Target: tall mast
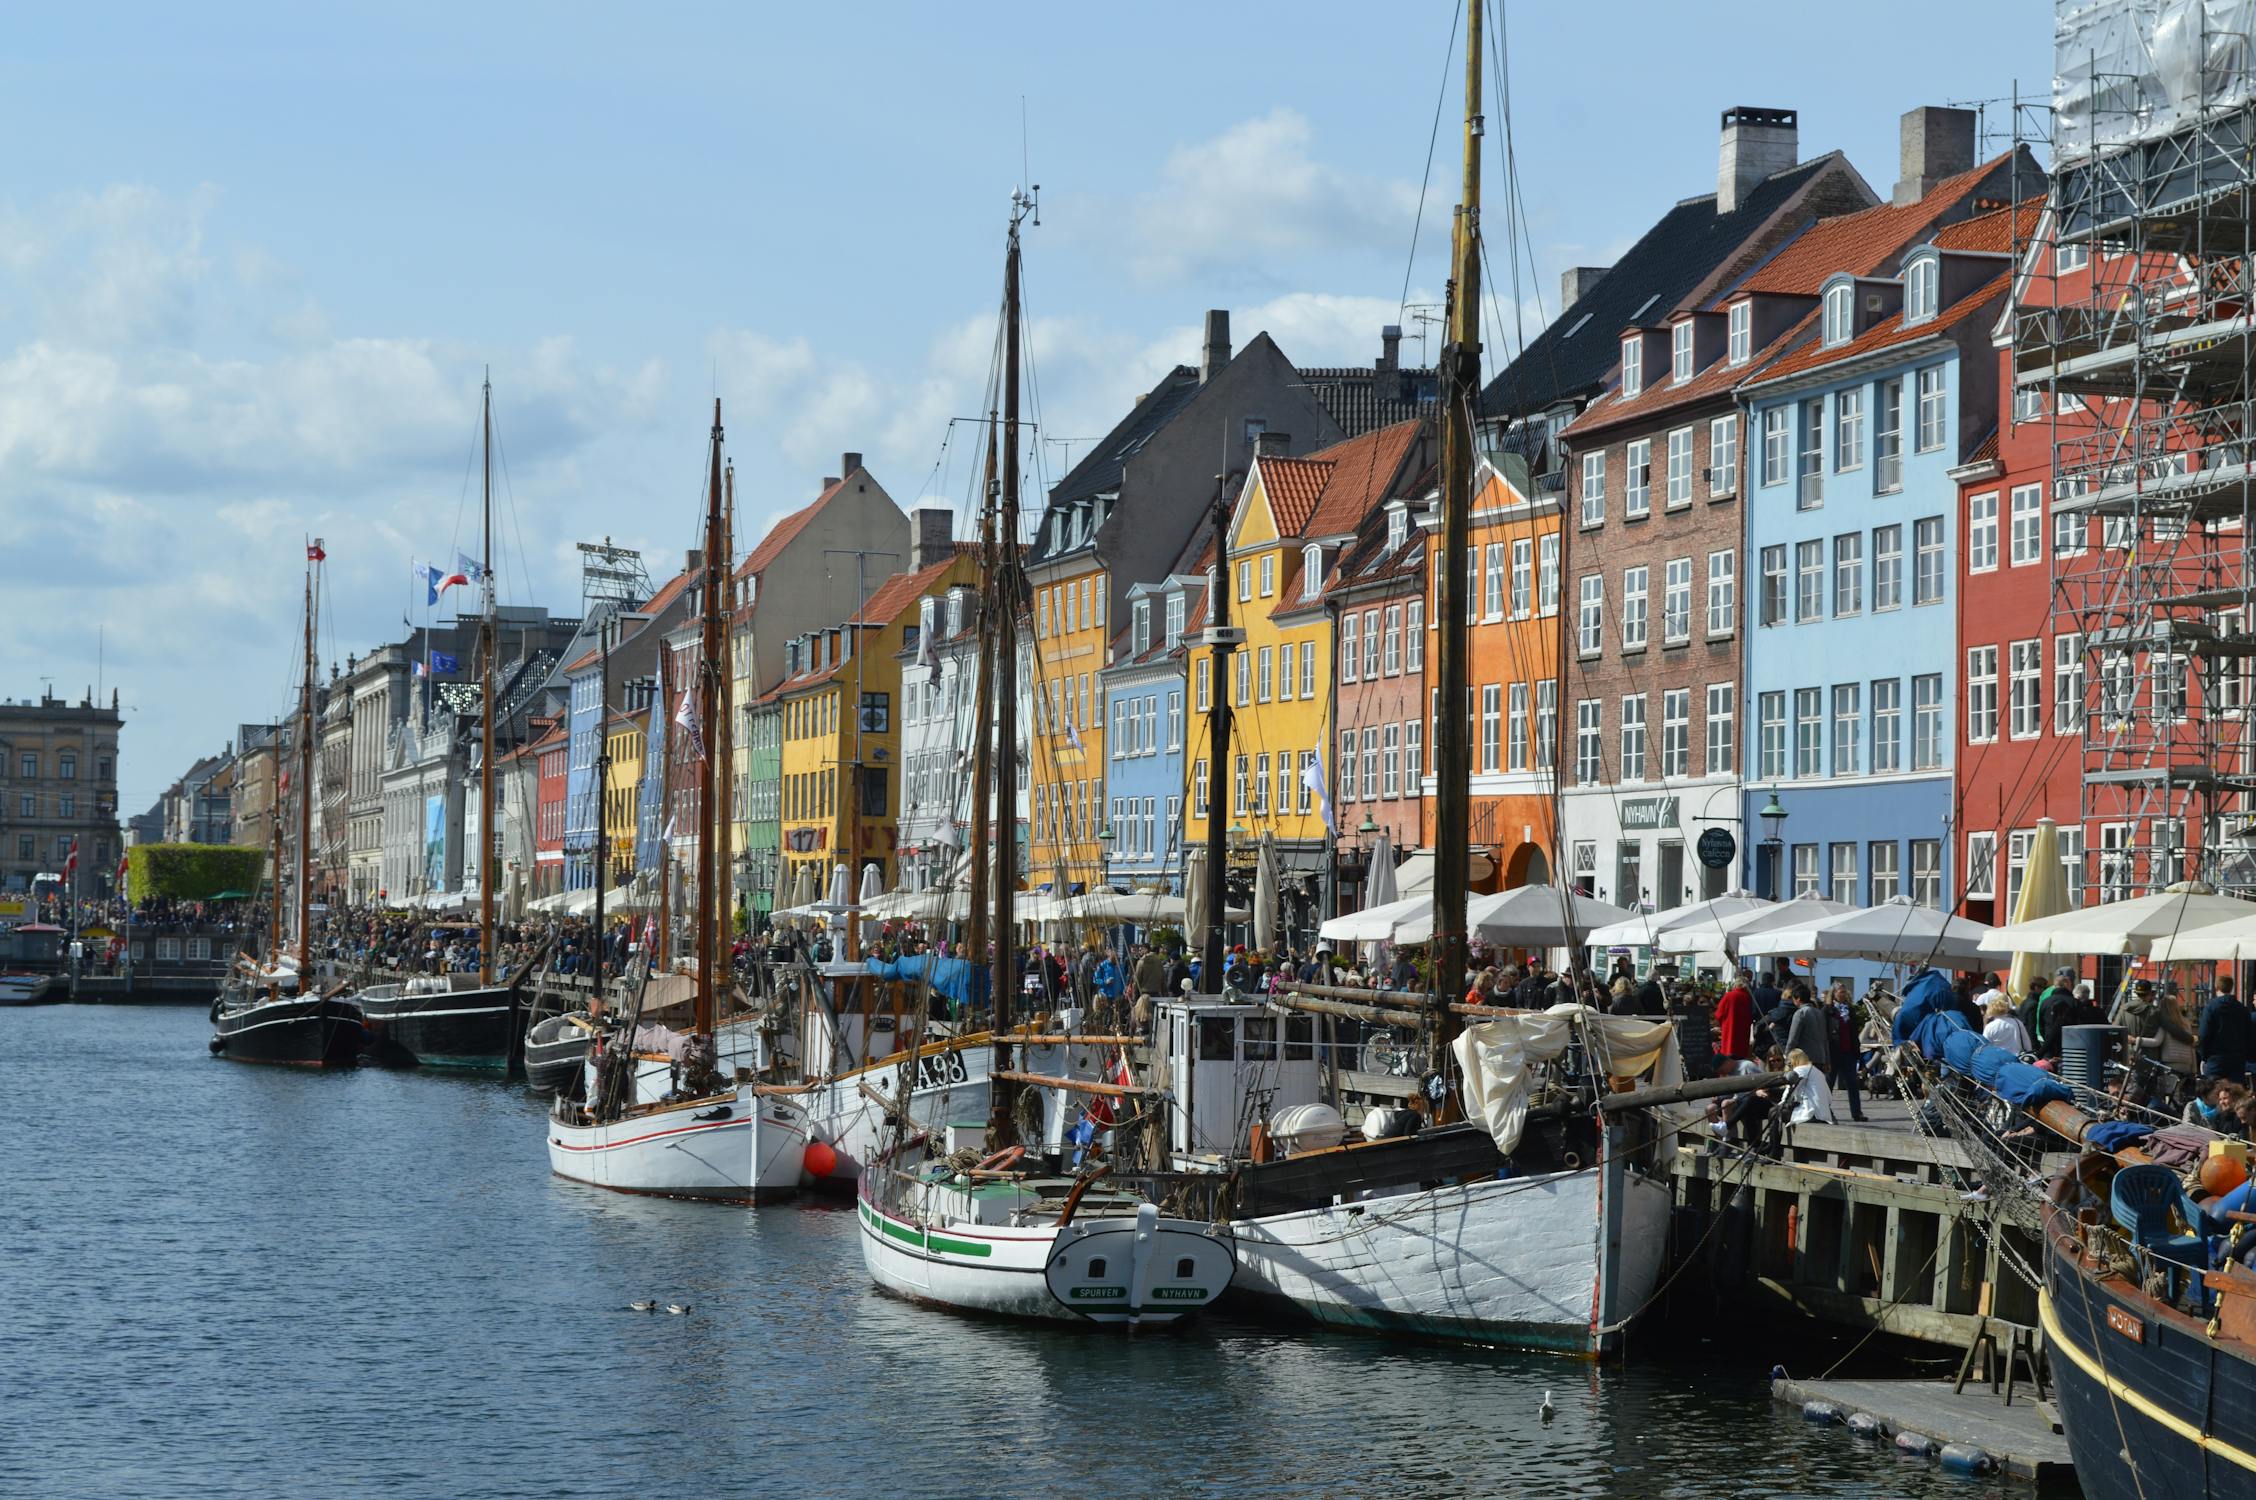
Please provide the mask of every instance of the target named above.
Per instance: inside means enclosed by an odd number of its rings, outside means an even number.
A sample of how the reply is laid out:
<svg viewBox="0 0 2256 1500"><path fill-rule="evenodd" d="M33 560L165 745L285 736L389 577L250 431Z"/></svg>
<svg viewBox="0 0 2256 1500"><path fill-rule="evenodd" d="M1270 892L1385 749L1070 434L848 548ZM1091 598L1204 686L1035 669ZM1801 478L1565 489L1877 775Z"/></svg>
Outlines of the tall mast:
<svg viewBox="0 0 2256 1500"><path fill-rule="evenodd" d="M495 785L496 687L494 663L496 653L495 592L492 564L491 487L492 469L491 377L484 382L482 397L482 536L480 566L482 589L482 615L479 646L481 679L482 727L479 842L476 853L480 895L479 909L480 931L479 986L488 988L494 983Z"/></svg>
<svg viewBox="0 0 2256 1500"><path fill-rule="evenodd" d="M713 753L718 767L716 781L723 789L714 811L716 889L708 900L714 904L724 975L732 973L727 958L734 941L733 908L732 846L735 780L732 714L733 700L733 652L728 643L734 623L733 546L734 505L733 496L733 462L724 473L724 512L720 536L718 571L712 574L719 594L724 659L716 680L717 710L712 723Z"/></svg>
<svg viewBox="0 0 2256 1500"><path fill-rule="evenodd" d="M966 933L969 962L978 967L988 962L991 836L989 795L993 763L994 662L992 658L993 622L1001 607L994 525L998 480L997 430L995 413L991 410L988 425L987 455L980 513L981 588L974 624L977 657L971 778L972 796L968 842L970 854L969 914Z"/></svg>
<svg viewBox="0 0 2256 1500"><path fill-rule="evenodd" d="M318 538L309 551L305 597L305 674L301 691L299 741L298 851L296 932L301 994L310 980L310 909L311 887L309 875L311 828L314 727L314 691L317 673L315 559L323 552Z"/></svg>
<svg viewBox="0 0 2256 1500"><path fill-rule="evenodd" d="M704 544L703 631L699 677L699 710L707 739L699 770L697 846L697 980L693 1029L703 1036L714 1030L716 989L719 980L714 928L714 858L716 851L710 828L715 812L715 760L711 738L717 709L721 702L719 686L723 640L718 573L724 564L722 473L723 434L720 400L716 397L711 435L708 510Z"/></svg>
<svg viewBox="0 0 2256 1500"><path fill-rule="evenodd" d="M676 739L670 726L661 730L662 749L657 770L659 781L658 807L659 837L657 841L658 874L655 927L645 972L665 972L670 956L671 929L670 910L672 759ZM653 713L666 715L672 702L672 653L661 639L657 648L658 693Z"/></svg>
<svg viewBox="0 0 2256 1500"><path fill-rule="evenodd" d="M1033 208L1032 196L1014 189L1007 249L1004 295L1005 348L1001 484L997 529L996 610L990 623L996 666L995 828L993 1008L996 1074L1010 1069L1010 1046L1003 1038L1012 1025L1016 985L1015 917L1017 766L1017 611L1020 599L1019 542L1020 222ZM990 1142L999 1147L1013 1141L1016 1086L997 1076L991 1089Z"/></svg>
<svg viewBox="0 0 2256 1500"><path fill-rule="evenodd" d="M597 753L595 764L595 803L597 811L594 917L593 935L597 995L601 995L605 972L604 916L607 870L612 854L604 821L607 810L611 757L609 752L611 683L610 658L612 642L616 618L604 618L598 625L600 651Z"/></svg>
<svg viewBox="0 0 2256 1500"><path fill-rule="evenodd" d="M1228 474L1216 475L1217 491L1213 513L1215 567L1210 588L1208 638L1211 643L1207 855L1205 875L1208 924L1202 950L1201 982L1207 992L1220 993L1223 968L1224 918L1226 907L1226 808L1223 791L1226 781L1231 732L1231 708L1228 670L1234 645L1230 632L1230 568L1227 537L1229 513Z"/></svg>
<svg viewBox="0 0 2256 1500"><path fill-rule="evenodd" d="M281 747L278 723L272 742L277 768L277 789L271 797L269 810L272 852L270 875L271 889L268 943L266 952L269 966L273 966L280 956L282 943L282 896L283 812L279 790Z"/></svg>
<svg viewBox="0 0 2256 1500"><path fill-rule="evenodd" d="M1458 1025L1450 1006L1462 992L1466 950L1469 804L1467 570L1474 467L1473 405L1479 398L1479 239L1482 19L1485 0L1468 0L1464 98L1463 185L1453 228L1452 267L1447 306L1448 340L1440 359L1442 466L1438 660L1439 678L1435 765L1437 787L1432 958L1433 1049L1428 1064L1432 1072L1443 1073Z"/></svg>

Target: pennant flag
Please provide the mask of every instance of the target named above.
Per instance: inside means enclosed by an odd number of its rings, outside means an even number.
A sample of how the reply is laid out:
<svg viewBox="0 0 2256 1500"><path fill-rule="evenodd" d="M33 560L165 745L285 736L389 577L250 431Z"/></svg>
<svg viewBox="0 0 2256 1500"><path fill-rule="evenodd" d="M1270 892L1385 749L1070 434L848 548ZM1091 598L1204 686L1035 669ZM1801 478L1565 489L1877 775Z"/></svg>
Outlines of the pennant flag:
<svg viewBox="0 0 2256 1500"><path fill-rule="evenodd" d="M1071 747L1077 751L1082 751L1084 747L1074 717L1068 713L1065 722L1066 735Z"/></svg>
<svg viewBox="0 0 2256 1500"><path fill-rule="evenodd" d="M71 841L68 853L62 873L63 882L66 888L74 887L75 873L78 860L79 848L79 840L74 836Z"/></svg>
<svg viewBox="0 0 2256 1500"><path fill-rule="evenodd" d="M691 753L695 758L702 759L705 755L694 694L691 688L684 687L673 721L688 733Z"/></svg>
<svg viewBox="0 0 2256 1500"><path fill-rule="evenodd" d="M1321 753L1309 757L1302 770L1301 783L1311 790L1318 803L1322 821L1329 832L1336 836L1337 831L1325 780Z"/></svg>
<svg viewBox="0 0 2256 1500"><path fill-rule="evenodd" d="M307 557L309 561L319 562L325 560L326 554L320 539L315 539L307 546Z"/></svg>
<svg viewBox="0 0 2256 1500"><path fill-rule="evenodd" d="M443 591L451 586L468 584L469 578L460 572L449 573L435 564L418 564L415 570L416 578L425 585L427 605L436 605Z"/></svg>
<svg viewBox="0 0 2256 1500"><path fill-rule="evenodd" d="M430 653L429 672L433 675L449 675L459 672L459 659L448 653L434 651Z"/></svg>
<svg viewBox="0 0 2256 1500"><path fill-rule="evenodd" d="M484 576L484 569L477 563L458 550L455 561L455 572L464 583L479 582Z"/></svg>

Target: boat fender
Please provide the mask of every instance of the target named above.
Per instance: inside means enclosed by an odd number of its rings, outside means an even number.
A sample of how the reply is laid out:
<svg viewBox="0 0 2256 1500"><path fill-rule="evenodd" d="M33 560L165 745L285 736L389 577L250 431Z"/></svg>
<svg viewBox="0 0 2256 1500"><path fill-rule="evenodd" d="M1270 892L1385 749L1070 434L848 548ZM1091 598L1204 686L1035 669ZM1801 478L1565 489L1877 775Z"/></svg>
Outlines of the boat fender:
<svg viewBox="0 0 2256 1500"><path fill-rule="evenodd" d="M1848 1416L1846 1424L1850 1433L1858 1438L1876 1440L1888 1436L1884 1424L1868 1413L1856 1412Z"/></svg>
<svg viewBox="0 0 2256 1500"><path fill-rule="evenodd" d="M1997 1460L1985 1450L1971 1444L1953 1443L1941 1446L1938 1456L1942 1467L1954 1473L1978 1477L1992 1474L1997 1468Z"/></svg>
<svg viewBox="0 0 2256 1500"><path fill-rule="evenodd" d="M212 1024L216 1025L219 1019L223 1001L220 997L215 997L210 1008L209 1019Z"/></svg>
<svg viewBox="0 0 2256 1500"><path fill-rule="evenodd" d="M1022 1146L1011 1146L995 1152L978 1162L975 1169L982 1171L994 1171L1009 1170L1026 1156L1026 1149Z"/></svg>
<svg viewBox="0 0 2256 1500"><path fill-rule="evenodd" d="M1832 1425L1843 1421L1843 1414L1839 1406L1832 1402L1821 1400L1810 1400L1803 1403L1801 1410L1804 1421L1820 1425Z"/></svg>
<svg viewBox="0 0 2256 1500"><path fill-rule="evenodd" d="M211 1053L216 1056L225 1050L225 1038L215 1034L209 1041L208 1045Z"/></svg>
<svg viewBox="0 0 2256 1500"><path fill-rule="evenodd" d="M1922 1434L1902 1430L1895 1435L1895 1445L1898 1450L1915 1456L1933 1457L1939 1446L1934 1439Z"/></svg>
<svg viewBox="0 0 2256 1500"><path fill-rule="evenodd" d="M1580 1154L1571 1150L1563 1153L1561 1159L1563 1168L1568 1171L1579 1171L1583 1164Z"/></svg>

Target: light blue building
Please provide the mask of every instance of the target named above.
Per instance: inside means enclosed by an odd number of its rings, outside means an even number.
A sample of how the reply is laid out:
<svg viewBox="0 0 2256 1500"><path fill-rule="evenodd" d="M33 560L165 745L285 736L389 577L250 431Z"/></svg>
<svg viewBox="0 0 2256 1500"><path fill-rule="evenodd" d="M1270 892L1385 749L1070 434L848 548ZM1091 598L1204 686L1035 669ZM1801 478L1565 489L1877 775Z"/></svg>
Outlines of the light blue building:
<svg viewBox="0 0 2256 1500"><path fill-rule="evenodd" d="M1126 627L1113 641L1112 664L1104 673L1108 732L1106 883L1123 889L1162 883L1169 892L1181 892L1185 828L1186 639L1195 609L1203 613L1205 579L1176 573L1159 582L1139 582L1127 589Z"/></svg>
<svg viewBox="0 0 2256 1500"><path fill-rule="evenodd" d="M1820 895L1864 906L1905 894L1941 906L1950 883L1960 578L1961 521L1955 472L1994 439L1998 401L1991 338L2003 302L2009 255L1952 249L1950 230L1906 255L1899 277L1830 277L1813 316L1816 334L1738 387L1747 420L1745 735L1743 811L1745 884L1760 894Z"/></svg>
<svg viewBox="0 0 2256 1500"><path fill-rule="evenodd" d="M597 773L605 716L600 650L590 650L566 667L568 748L564 843L566 891L591 890L595 883L594 856L600 837L601 803Z"/></svg>

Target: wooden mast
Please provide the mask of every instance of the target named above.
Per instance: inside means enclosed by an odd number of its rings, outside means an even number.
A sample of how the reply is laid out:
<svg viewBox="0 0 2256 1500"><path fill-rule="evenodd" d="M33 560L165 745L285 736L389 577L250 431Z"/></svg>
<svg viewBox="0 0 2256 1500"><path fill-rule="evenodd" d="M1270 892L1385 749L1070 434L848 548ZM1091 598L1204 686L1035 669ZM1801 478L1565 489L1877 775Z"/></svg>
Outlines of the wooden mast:
<svg viewBox="0 0 2256 1500"><path fill-rule="evenodd" d="M1438 706L1435 753L1437 807L1433 902L1432 979L1433 1044L1427 1067L1435 1074L1444 1074L1459 1022L1449 1007L1462 993L1467 942L1468 842L1461 834L1470 827L1468 707L1469 526L1475 463L1474 404L1479 400L1479 242L1482 18L1485 0L1468 0L1464 94L1463 183L1453 229L1451 276L1447 296L1448 341L1440 357L1442 480L1440 491L1442 545L1438 597ZM1436 1101L1437 1113L1446 1112L1446 1101Z"/></svg>
<svg viewBox="0 0 2256 1500"><path fill-rule="evenodd" d="M1229 688L1229 668L1234 645L1229 613L1231 581L1228 542L1230 502L1227 472L1216 476L1217 490L1213 514L1215 564L1209 587L1208 639L1211 644L1207 840L1207 867L1204 872L1208 927L1202 944L1200 982L1204 993L1221 994L1223 984L1227 884L1226 833L1228 811L1222 791L1227 782L1232 721Z"/></svg>
<svg viewBox="0 0 2256 1500"><path fill-rule="evenodd" d="M304 678L301 691L299 743L298 851L296 931L301 994L310 984L310 856L314 730L314 693L317 671L315 566L323 550L317 537L309 550L305 596L306 609Z"/></svg>
<svg viewBox="0 0 2256 1500"><path fill-rule="evenodd" d="M996 611L989 624L997 670L993 702L996 718L995 826L993 1020L996 1038L988 1138L993 1149L1014 1144L1017 1084L1002 1076L1011 1070L1011 1048L1005 1037L1013 1022L1017 966L1014 900L1017 869L1017 615L1021 592L1019 565L1020 223L1034 209L1032 196L1014 189L1007 249L1004 295L1004 343L1002 459L997 536Z"/></svg>
<svg viewBox="0 0 2256 1500"><path fill-rule="evenodd" d="M716 783L722 788L714 813L716 889L708 900L715 907L723 981L733 986L733 969L729 959L734 942L732 851L735 778L733 762L733 652L728 643L733 631L734 601L733 564L733 466L730 462L724 475L724 505L717 565L709 557L707 567L718 591L723 658L716 682L717 707L710 731L717 770Z"/></svg>
<svg viewBox="0 0 2256 1500"><path fill-rule="evenodd" d="M722 429L720 400L716 397L710 444L709 496L703 562L703 629L699 678L699 711L706 742L700 761L698 789L696 940L697 987L695 993L693 1030L701 1036L710 1036L715 1026L715 1001L719 980L714 928L714 858L716 850L710 827L715 814L715 762L712 740L715 713L721 702L719 687L723 639L718 572L723 565Z"/></svg>
<svg viewBox="0 0 2256 1500"><path fill-rule="evenodd" d="M967 846L970 860L969 908L966 937L967 957L975 972L988 965L991 839L990 780L993 769L993 622L1002 607L993 516L998 492L996 415L991 408L988 424L987 454L980 515L981 590L974 622L977 655L971 779L972 795Z"/></svg>
<svg viewBox="0 0 2256 1500"><path fill-rule="evenodd" d="M480 929L479 985L484 988L494 984L495 926L494 922L495 826L496 680L494 666L497 644L491 520L492 456L491 387L489 376L482 391L482 538L480 564L482 611L480 634L482 725L479 843L476 853L480 895L479 913Z"/></svg>

